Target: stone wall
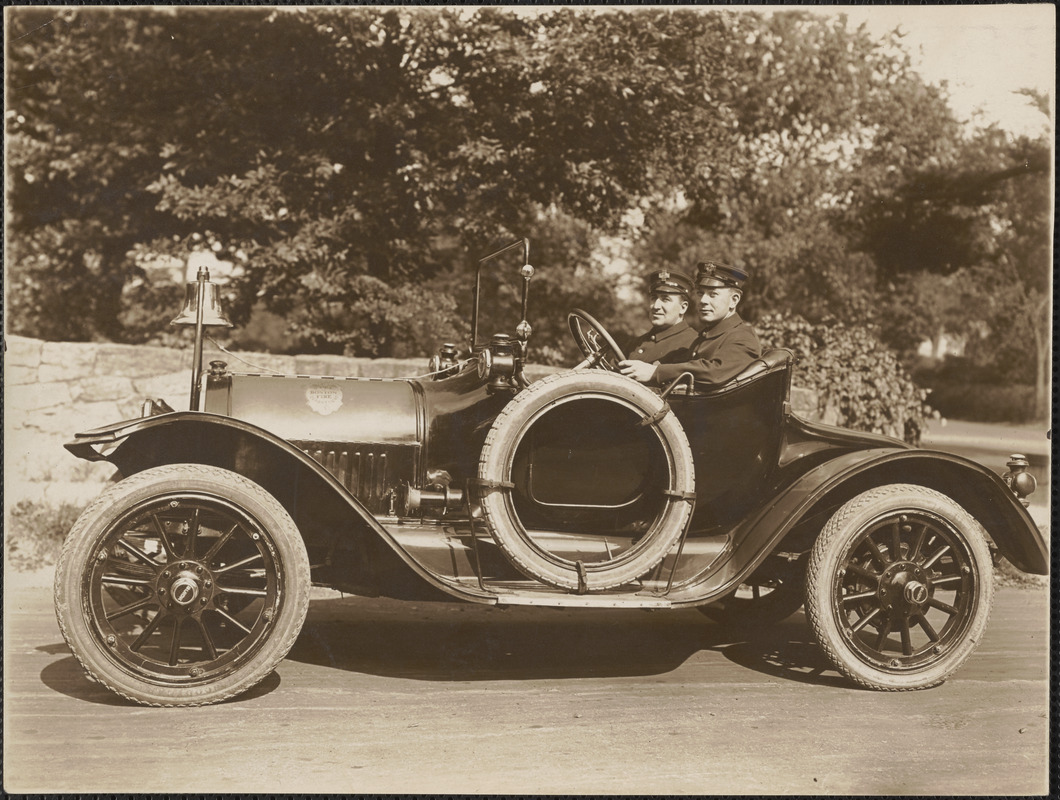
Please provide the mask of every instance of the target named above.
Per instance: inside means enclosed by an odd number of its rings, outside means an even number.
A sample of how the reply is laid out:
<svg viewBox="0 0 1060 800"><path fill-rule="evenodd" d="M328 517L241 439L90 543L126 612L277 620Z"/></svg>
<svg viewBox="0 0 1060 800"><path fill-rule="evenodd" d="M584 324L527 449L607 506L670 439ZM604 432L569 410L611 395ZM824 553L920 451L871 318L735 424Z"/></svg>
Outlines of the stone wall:
<svg viewBox="0 0 1060 800"><path fill-rule="evenodd" d="M48 342L16 336L5 337L4 376L4 485L5 507L23 499L87 503L114 471L108 464L87 462L70 455L63 446L76 432L139 416L144 398L163 398L174 410L188 409L192 350L99 343L68 343ZM287 356L256 353L222 353L208 342L204 349L204 366L214 359L225 360L233 371L362 377L405 377L426 373L426 359L371 359L330 356ZM797 414L811 418L816 417L816 396L805 390L792 389L792 405ZM559 369L532 365L526 372L532 380Z"/></svg>

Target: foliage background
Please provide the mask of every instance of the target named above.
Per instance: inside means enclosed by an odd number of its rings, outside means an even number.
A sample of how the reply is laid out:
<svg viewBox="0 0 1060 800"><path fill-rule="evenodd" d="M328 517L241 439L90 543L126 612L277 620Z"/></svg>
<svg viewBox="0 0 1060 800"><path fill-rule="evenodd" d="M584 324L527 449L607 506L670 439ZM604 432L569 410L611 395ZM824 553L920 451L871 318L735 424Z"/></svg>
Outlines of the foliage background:
<svg viewBox="0 0 1060 800"><path fill-rule="evenodd" d="M1027 413L1042 420L1049 405L1052 138L1014 137L994 127L970 129L952 114L944 88L926 84L913 69L896 32L880 38L798 10L773 13L711 9L546 9L532 15L501 8L22 8L9 9L5 124L7 140L7 315L9 331L39 338L187 344L168 324L180 304L184 265L207 254L231 264L224 293L239 338L277 350L377 356L427 355L443 340L467 342L473 258L517 237L530 237L537 274L532 287L533 356L549 364L576 358L564 321L567 308L585 307L622 337L644 325L635 276L663 265L687 270L704 256L740 263L754 276L742 310L771 341L799 350L802 374L856 428L894 430L915 441L928 409L910 374L959 398L961 380L1033 397ZM916 360L916 347L947 335L965 342L961 365ZM484 331L513 327L503 280L484 305ZM605 257L615 240L624 243L619 260ZM1046 98L1029 95L1045 114Z"/></svg>

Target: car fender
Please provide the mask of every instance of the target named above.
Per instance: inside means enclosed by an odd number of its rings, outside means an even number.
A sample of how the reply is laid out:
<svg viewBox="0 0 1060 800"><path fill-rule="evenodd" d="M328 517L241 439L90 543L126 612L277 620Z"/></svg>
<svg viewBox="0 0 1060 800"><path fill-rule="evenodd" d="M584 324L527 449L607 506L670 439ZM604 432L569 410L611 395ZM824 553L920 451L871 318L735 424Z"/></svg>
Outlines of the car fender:
<svg viewBox="0 0 1060 800"><path fill-rule="evenodd" d="M233 469L260 484L291 511L292 501L276 489L292 479L299 470L305 470L320 480L330 495L340 500L354 517L389 546L398 557L418 575L446 593L466 600L492 602L489 595L472 589L452 586L418 563L364 505L325 468L309 455L283 439L258 426L234 418L205 412L183 411L161 414L113 424L78 434L64 446L77 457L93 461L105 460L115 465L126 476L166 463L203 463L233 470L232 454L253 449L257 455L252 461L269 465L265 469Z"/></svg>
<svg viewBox="0 0 1060 800"><path fill-rule="evenodd" d="M1022 571L1037 574L1048 574L1048 543L1028 512L998 475L980 464L954 454L916 449L878 448L846 453L813 468L797 478L731 531L733 545L725 562L713 565L709 574L685 587L680 593L686 598L721 595L735 588L763 562L800 523L822 513L822 526L831 513L850 498L872 487L890 483L912 483L922 485L950 496L980 522L1002 555Z"/></svg>

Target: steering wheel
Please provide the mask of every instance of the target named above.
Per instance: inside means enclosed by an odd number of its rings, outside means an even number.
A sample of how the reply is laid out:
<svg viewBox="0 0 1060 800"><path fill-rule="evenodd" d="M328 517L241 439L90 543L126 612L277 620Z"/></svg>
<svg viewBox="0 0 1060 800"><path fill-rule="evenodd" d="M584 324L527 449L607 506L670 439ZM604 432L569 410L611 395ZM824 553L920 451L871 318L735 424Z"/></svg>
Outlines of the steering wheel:
<svg viewBox="0 0 1060 800"><path fill-rule="evenodd" d="M579 348L586 358L574 368L594 367L599 366L613 372L619 372L618 362L626 360L625 354L606 330L597 320L585 311L575 308L568 313L568 326Z"/></svg>

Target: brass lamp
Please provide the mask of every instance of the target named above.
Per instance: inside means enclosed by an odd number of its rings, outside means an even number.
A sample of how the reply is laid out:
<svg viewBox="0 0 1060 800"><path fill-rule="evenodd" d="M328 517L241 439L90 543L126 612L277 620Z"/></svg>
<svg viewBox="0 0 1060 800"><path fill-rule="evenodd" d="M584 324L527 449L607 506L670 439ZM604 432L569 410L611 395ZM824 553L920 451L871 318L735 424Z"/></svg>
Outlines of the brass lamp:
<svg viewBox="0 0 1060 800"><path fill-rule="evenodd" d="M210 282L209 271L204 267L199 267L196 281L187 283L182 311L171 323L175 325L195 325L195 340L189 408L194 411L198 410L199 400L199 387L202 371L202 348L205 326L232 327L232 323L226 317L220 303L218 286Z"/></svg>

